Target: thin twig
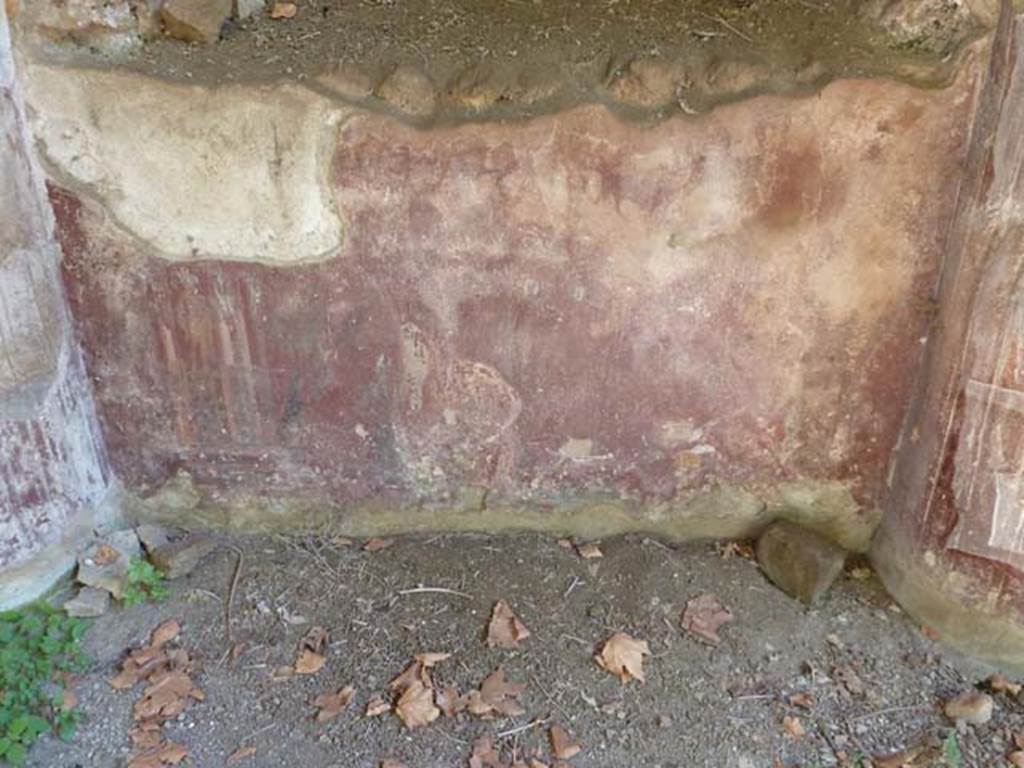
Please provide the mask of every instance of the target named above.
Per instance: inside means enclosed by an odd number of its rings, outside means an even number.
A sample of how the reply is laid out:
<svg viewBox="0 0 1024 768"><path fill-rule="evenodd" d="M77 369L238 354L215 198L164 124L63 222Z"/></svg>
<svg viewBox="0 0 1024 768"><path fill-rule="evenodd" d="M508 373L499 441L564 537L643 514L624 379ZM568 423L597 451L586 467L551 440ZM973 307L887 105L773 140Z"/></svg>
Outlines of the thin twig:
<svg viewBox="0 0 1024 768"><path fill-rule="evenodd" d="M566 599L574 589L578 586L583 583L578 577L574 575L571 582L568 587L563 594L563 599Z"/></svg>
<svg viewBox="0 0 1024 768"><path fill-rule="evenodd" d="M893 707L884 709L850 718L852 722L868 719L879 716L897 713L906 711L925 710L932 709L934 705L921 704L923 705L912 705Z"/></svg>
<svg viewBox="0 0 1024 768"><path fill-rule="evenodd" d="M697 11L703 16L718 23L744 40L753 45L754 40L724 19L718 16L706 13L702 11Z"/></svg>
<svg viewBox="0 0 1024 768"><path fill-rule="evenodd" d="M462 745L469 745L470 742L457 737L449 733L443 728L434 728L434 731L439 733L445 738Z"/></svg>
<svg viewBox="0 0 1024 768"><path fill-rule="evenodd" d="M229 652L232 645L231 618L231 613L233 601L244 561L244 553L240 548L231 546L237 556L237 558L225 603L225 611L224 615L225 625L225 635Z"/></svg>
<svg viewBox="0 0 1024 768"><path fill-rule="evenodd" d="M273 722L251 733L247 736L242 738L238 743L240 745L244 744L254 738L258 735L275 727L279 723Z"/></svg>
<svg viewBox="0 0 1024 768"><path fill-rule="evenodd" d="M454 595L468 599L473 599L471 595L451 589L436 587L418 587L398 591L398 595L404 595L428 593L437 593Z"/></svg>
<svg viewBox="0 0 1024 768"><path fill-rule="evenodd" d="M541 726L549 722L550 718L543 719L535 719L529 722L524 725L509 729L499 733L495 736L498 739L506 738L510 736L515 735L528 730L532 728Z"/></svg>

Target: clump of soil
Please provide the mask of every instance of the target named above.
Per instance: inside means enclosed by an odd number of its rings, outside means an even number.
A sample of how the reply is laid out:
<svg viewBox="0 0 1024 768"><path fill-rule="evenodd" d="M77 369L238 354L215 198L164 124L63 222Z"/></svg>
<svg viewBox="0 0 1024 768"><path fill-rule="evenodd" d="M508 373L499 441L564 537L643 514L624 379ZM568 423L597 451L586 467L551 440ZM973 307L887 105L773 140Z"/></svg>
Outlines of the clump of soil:
<svg viewBox="0 0 1024 768"><path fill-rule="evenodd" d="M228 21L218 42L195 46L158 36L115 64L158 77L204 83L298 80L342 98L390 110L415 121L520 117L584 102L602 101L628 114L652 116L706 111L718 103L762 92L810 91L839 76L892 76L931 86L949 80L962 46L985 30L961 3L942 0L869 0L612 0L601 2L554 0L297 0L295 16L274 19L268 9L242 21ZM100 56L84 57L80 50L74 61L91 67L111 64Z"/></svg>
<svg viewBox="0 0 1024 768"><path fill-rule="evenodd" d="M574 768L856 765L857 756L879 757L910 749L915 755L940 754L943 742L956 738L965 766L996 764L1024 728L1019 685L988 685L996 706L992 720L955 731L942 706L992 673L944 651L897 608L864 566L851 567L819 606L810 610L772 587L742 548L695 544L673 549L641 536L604 541L592 556L543 536L450 535L398 538L384 546L340 539L259 537L233 541L174 586L168 601L119 610L97 619L86 639L95 667L74 687L85 718L73 744L43 738L31 752L29 766L118 766L132 753L133 695L109 686L129 650L145 643L154 627L171 618L180 622L180 642L196 665L192 677L205 696L162 725L164 738L187 749L189 765L231 765L378 768L386 758L412 768L466 766L472 753L482 760L538 757L550 765L556 748ZM438 706L423 700L424 712L409 728L393 709L397 695L412 688L434 690ZM707 598L728 614L708 635L682 616ZM516 693L500 708L480 706L484 682ZM323 661L300 669L297 660L311 651Z"/></svg>

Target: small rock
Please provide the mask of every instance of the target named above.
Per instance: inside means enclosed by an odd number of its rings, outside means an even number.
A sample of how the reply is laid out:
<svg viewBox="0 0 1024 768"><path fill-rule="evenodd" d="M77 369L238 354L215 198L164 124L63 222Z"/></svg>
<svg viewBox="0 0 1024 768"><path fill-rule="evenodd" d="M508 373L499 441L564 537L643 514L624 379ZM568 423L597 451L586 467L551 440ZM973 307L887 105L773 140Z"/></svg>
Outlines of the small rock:
<svg viewBox="0 0 1024 768"><path fill-rule="evenodd" d="M83 585L107 591L115 598L120 599L126 582L129 563L132 558L141 556L141 547L135 532L129 529L112 533L94 542L79 555L76 580Z"/></svg>
<svg viewBox="0 0 1024 768"><path fill-rule="evenodd" d="M140 541L135 531L131 529L125 529L112 532L105 536L105 542L129 558L141 558L143 553Z"/></svg>
<svg viewBox="0 0 1024 768"><path fill-rule="evenodd" d="M171 533L166 529L159 525L147 524L143 524L136 527L135 532L139 540L147 552L151 552L169 543L171 539Z"/></svg>
<svg viewBox="0 0 1024 768"><path fill-rule="evenodd" d="M63 608L70 617L88 618L95 617L102 615L108 610L110 602L110 593L106 590L89 587L82 587L75 597L65 602Z"/></svg>
<svg viewBox="0 0 1024 768"><path fill-rule="evenodd" d="M150 553L150 561L157 569L161 570L167 579L177 579L189 574L198 565L200 561L216 548L216 541L204 534L198 533L189 533L185 537L157 548Z"/></svg>
<svg viewBox="0 0 1024 768"><path fill-rule="evenodd" d="M232 0L166 0L161 9L161 17L167 34L171 37L187 42L209 43L218 39L222 25L232 13Z"/></svg>
<svg viewBox="0 0 1024 768"><path fill-rule="evenodd" d="M828 589L842 571L847 553L843 548L816 533L785 520L781 520L771 525L758 540L756 550L758 561L769 579L784 591L807 604L815 603Z"/></svg>
<svg viewBox="0 0 1024 768"><path fill-rule="evenodd" d="M236 19L243 20L248 18L260 12L265 8L266 0L235 0L234 15Z"/></svg>
<svg viewBox="0 0 1024 768"><path fill-rule="evenodd" d="M979 725L987 723L992 717L994 704L992 697L987 694L974 690L969 690L949 701L945 704L944 711L948 718L955 723L964 723L972 725Z"/></svg>

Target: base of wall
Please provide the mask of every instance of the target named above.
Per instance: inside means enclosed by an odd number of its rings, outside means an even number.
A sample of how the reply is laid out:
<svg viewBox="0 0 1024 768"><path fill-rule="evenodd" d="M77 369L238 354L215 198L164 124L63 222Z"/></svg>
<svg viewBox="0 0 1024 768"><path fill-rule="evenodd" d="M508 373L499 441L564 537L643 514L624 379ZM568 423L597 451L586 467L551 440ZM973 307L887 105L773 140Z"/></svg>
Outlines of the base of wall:
<svg viewBox="0 0 1024 768"><path fill-rule="evenodd" d="M5 610L29 603L41 597L74 567L78 548L82 542L89 539L93 530L113 526L121 519L122 490L112 486L99 504L94 508L82 511L75 516L75 524L69 526L58 540L37 552L26 562L4 570L0 582L0 610Z"/></svg>
<svg viewBox="0 0 1024 768"><path fill-rule="evenodd" d="M872 544L870 555L873 566L887 589L904 609L944 643L968 655L1018 674L1024 674L1024 624L1014 618L997 591L986 589L960 572L945 568L938 562L929 566L927 553L919 557L918 548L891 524L883 523Z"/></svg>
<svg viewBox="0 0 1024 768"><path fill-rule="evenodd" d="M640 532L672 542L720 538L753 538L776 519L788 519L815 530L852 551L866 552L880 515L877 510L861 508L843 483L806 480L777 484L763 489L751 489L722 483L665 502L651 503L608 497L582 497L546 502L499 498L481 486L466 486L446 503L412 504L380 498L347 505L307 499L233 494L228 496L196 486L188 472L180 472L158 492L144 499L129 495L125 501L126 514L135 520L238 530L366 537L410 533L461 532L539 532L590 539Z"/></svg>

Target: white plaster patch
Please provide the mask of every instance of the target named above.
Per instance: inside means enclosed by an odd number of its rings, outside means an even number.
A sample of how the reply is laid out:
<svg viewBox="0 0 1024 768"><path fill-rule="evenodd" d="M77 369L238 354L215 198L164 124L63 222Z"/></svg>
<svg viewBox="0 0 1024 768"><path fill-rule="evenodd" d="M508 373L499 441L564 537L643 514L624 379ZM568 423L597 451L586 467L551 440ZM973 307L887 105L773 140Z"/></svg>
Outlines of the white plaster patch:
<svg viewBox="0 0 1024 768"><path fill-rule="evenodd" d="M340 244L342 227L333 208L325 176L343 112L323 97L292 85L203 87L170 83L122 72L77 70L39 65L27 67L27 96L38 145L56 180L79 193L98 199L120 226L167 258L181 260L213 258L278 263L310 261L330 257Z"/></svg>
<svg viewBox="0 0 1024 768"><path fill-rule="evenodd" d="M572 459L585 459L591 457L593 452L593 442L591 439L569 438L559 449L559 455L565 458Z"/></svg>

